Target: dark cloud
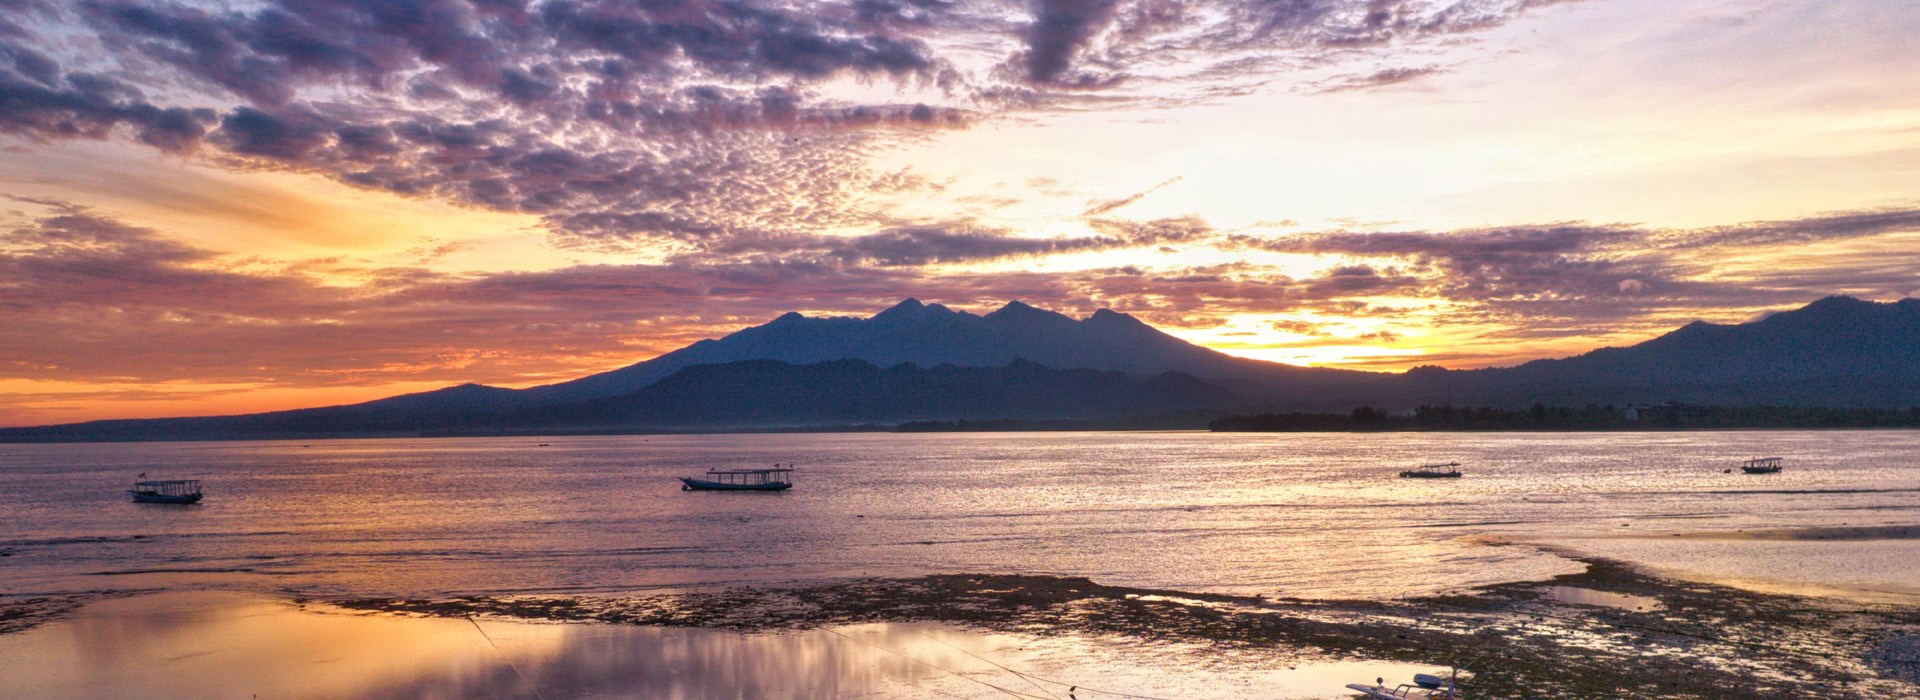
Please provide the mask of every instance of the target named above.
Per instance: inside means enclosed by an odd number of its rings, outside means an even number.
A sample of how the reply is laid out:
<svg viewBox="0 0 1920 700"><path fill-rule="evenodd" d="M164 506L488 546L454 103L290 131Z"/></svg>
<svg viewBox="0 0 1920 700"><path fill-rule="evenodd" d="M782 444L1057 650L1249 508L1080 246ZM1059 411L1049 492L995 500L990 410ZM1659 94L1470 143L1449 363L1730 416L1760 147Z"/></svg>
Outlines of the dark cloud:
<svg viewBox="0 0 1920 700"><path fill-rule="evenodd" d="M1094 34L1103 30L1113 19L1120 0L1033 0L1034 20L1025 33L1027 51L1020 61L1024 65L1028 79L1038 84L1065 84L1072 87L1092 87L1110 83L1115 77L1096 77L1086 74L1067 76L1073 58L1087 44Z"/></svg>
<svg viewBox="0 0 1920 700"><path fill-rule="evenodd" d="M117 127L127 126L136 140L171 154L191 150L206 131L215 114L211 110L174 107L162 108L150 103L138 89L117 80L86 73L64 73L47 57L25 47L6 47L10 64L0 64L0 131L21 134L42 141L73 139L102 139L110 137Z"/></svg>
<svg viewBox="0 0 1920 700"><path fill-rule="evenodd" d="M1767 221L1680 231L1657 232L1648 236L1650 241L1663 247L1678 248L1709 248L1797 243L1866 236L1905 231L1920 231L1920 209L1890 208L1851 212L1842 212L1787 221Z"/></svg>
<svg viewBox="0 0 1920 700"><path fill-rule="evenodd" d="M1644 328L1650 332L1670 323L1671 314L1684 310L1712 311L1796 304L1835 293L1878 298L1897 295L1920 279L1920 263L1905 256L1829 253L1829 262L1815 269L1726 270L1710 261L1744 247L1839 241L1920 230L1920 210L1892 209L1829 214L1788 221L1770 221L1691 229L1654 229L1625 225L1562 224L1449 231L1319 232L1273 238L1233 235L1227 244L1290 253L1340 256L1354 260L1305 283L1299 294L1310 299L1391 295L1455 301L1439 320L1445 324L1494 328L1516 340L1603 335ZM1336 311L1359 316L1374 313L1365 309Z"/></svg>

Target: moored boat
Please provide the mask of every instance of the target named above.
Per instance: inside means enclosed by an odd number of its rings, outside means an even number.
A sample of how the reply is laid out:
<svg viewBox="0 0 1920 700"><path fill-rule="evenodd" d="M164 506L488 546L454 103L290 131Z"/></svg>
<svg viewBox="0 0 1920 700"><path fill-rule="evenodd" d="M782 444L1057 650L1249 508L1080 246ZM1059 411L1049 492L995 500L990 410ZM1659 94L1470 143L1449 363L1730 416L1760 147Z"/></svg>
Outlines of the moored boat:
<svg viewBox="0 0 1920 700"><path fill-rule="evenodd" d="M1783 470L1782 464L1783 458L1778 457L1748 459L1741 467L1742 471L1748 474L1766 474L1777 473Z"/></svg>
<svg viewBox="0 0 1920 700"><path fill-rule="evenodd" d="M792 488L791 474L794 470L790 466L784 468L777 465L773 468L756 469L709 470L703 478L679 477L683 484L683 490L751 491L782 491Z"/></svg>
<svg viewBox="0 0 1920 700"><path fill-rule="evenodd" d="M1418 685L1402 684L1392 689L1378 683L1373 686L1356 683L1345 685L1349 689L1355 691L1373 700L1453 700L1458 697L1450 684L1437 687L1426 687Z"/></svg>
<svg viewBox="0 0 1920 700"><path fill-rule="evenodd" d="M199 502L203 496L199 480L161 480L159 481L137 481L128 492L133 501L143 503L190 504Z"/></svg>
<svg viewBox="0 0 1920 700"><path fill-rule="evenodd" d="M1398 474L1403 478L1460 478L1463 474L1457 468L1461 465L1457 462L1442 463L1423 465L1415 469L1405 470Z"/></svg>

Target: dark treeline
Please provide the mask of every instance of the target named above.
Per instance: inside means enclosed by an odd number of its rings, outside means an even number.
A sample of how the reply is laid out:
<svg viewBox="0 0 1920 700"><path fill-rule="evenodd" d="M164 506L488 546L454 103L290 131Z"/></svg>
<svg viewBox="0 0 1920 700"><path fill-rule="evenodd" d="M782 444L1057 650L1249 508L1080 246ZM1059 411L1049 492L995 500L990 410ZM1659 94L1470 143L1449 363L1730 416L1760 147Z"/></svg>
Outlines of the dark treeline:
<svg viewBox="0 0 1920 700"><path fill-rule="evenodd" d="M1901 409L1752 406L1701 406L1675 405L1621 407L1590 404L1583 407L1549 406L1537 403L1527 409L1505 409L1488 407L1420 406L1411 414L1394 414L1364 405L1347 413L1274 413L1226 416L1209 423L1212 431L1302 432L1396 430L1664 430L1762 428L1804 429L1819 428L1920 428L1920 407Z"/></svg>
<svg viewBox="0 0 1920 700"><path fill-rule="evenodd" d="M1049 420L994 420L916 421L904 422L893 428L893 432L999 432L1171 430L1192 430L1210 427L1210 420L1218 413L1197 411L1143 416L1091 419Z"/></svg>

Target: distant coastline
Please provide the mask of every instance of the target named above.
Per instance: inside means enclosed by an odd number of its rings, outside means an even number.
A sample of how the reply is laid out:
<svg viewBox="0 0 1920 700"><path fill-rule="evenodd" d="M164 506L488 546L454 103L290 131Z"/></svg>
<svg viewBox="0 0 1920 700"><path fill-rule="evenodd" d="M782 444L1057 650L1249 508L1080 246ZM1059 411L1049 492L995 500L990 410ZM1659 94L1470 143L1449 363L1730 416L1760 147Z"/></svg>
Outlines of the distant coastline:
<svg viewBox="0 0 1920 700"><path fill-rule="evenodd" d="M339 439L519 437L524 438L584 436L816 433L895 433L1129 431L1295 432L1302 433L1399 432L1673 432L1731 430L1847 430L1920 428L1920 407L1901 409L1664 405L1652 406L1550 406L1538 404L1524 410L1483 407L1422 406L1409 413L1394 413L1363 406L1348 412L1277 412L1223 415L1218 412L1190 411L1169 414L1086 419L972 419L788 426L687 427L646 427L586 429L433 430L310 434L297 433L140 435L78 434L0 435L0 444L51 443L240 441L314 441Z"/></svg>
<svg viewBox="0 0 1920 700"><path fill-rule="evenodd" d="M1667 431L1761 429L1841 429L1920 428L1920 406L1904 409L1757 406L1699 406L1673 403L1643 406L1550 406L1537 403L1523 410L1488 407L1421 406L1410 413L1398 414L1363 406L1346 413L1268 413L1224 416L1210 422L1209 429L1216 432L1359 432L1382 431Z"/></svg>

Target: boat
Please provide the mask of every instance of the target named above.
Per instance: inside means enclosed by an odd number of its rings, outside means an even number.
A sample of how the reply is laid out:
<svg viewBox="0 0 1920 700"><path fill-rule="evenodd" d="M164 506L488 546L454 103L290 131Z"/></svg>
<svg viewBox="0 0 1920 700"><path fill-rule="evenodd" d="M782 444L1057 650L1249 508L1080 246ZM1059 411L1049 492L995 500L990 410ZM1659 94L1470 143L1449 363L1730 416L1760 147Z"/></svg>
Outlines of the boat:
<svg viewBox="0 0 1920 700"><path fill-rule="evenodd" d="M1782 471L1782 457L1748 459L1741 467L1742 471L1748 474L1770 474Z"/></svg>
<svg viewBox="0 0 1920 700"><path fill-rule="evenodd" d="M782 468L777 465L773 468L759 469L744 469L710 470L705 474L705 478L679 477L683 484L683 490L751 491L782 491L792 488L791 474L794 470L790 466Z"/></svg>
<svg viewBox="0 0 1920 700"><path fill-rule="evenodd" d="M1358 683L1347 684L1345 687L1361 694L1372 700L1456 700L1458 697L1450 685L1441 685L1437 687L1426 687L1415 684L1401 684L1393 688L1387 688L1381 680L1372 686Z"/></svg>
<svg viewBox="0 0 1920 700"><path fill-rule="evenodd" d="M1457 468L1461 465L1457 462L1442 463L1423 465L1415 469L1405 470L1398 474L1403 478L1460 478L1463 474Z"/></svg>
<svg viewBox="0 0 1920 700"><path fill-rule="evenodd" d="M203 497L200 482L196 480L162 480L158 481L137 481L128 492L133 501L143 503L190 504L199 502Z"/></svg>

